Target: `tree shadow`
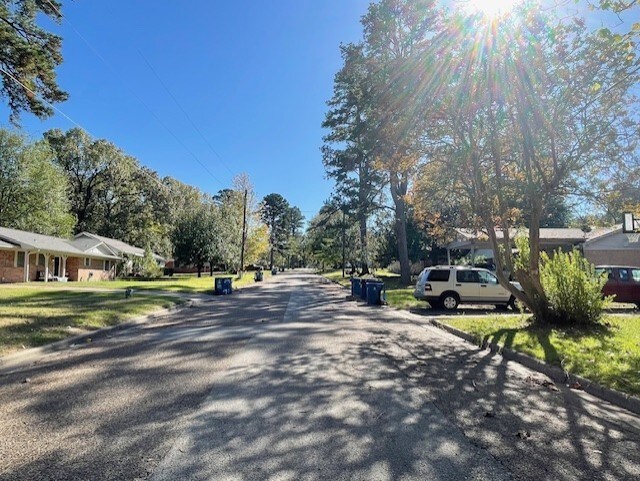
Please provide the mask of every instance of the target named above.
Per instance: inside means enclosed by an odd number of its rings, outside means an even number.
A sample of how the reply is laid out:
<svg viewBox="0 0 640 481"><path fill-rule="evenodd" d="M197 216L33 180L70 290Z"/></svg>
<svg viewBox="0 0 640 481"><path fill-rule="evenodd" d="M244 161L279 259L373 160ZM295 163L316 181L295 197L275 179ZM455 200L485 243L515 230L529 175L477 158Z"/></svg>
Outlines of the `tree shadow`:
<svg viewBox="0 0 640 481"><path fill-rule="evenodd" d="M564 391L554 392L526 380L529 375L513 369L498 355L472 347L412 319L403 318L391 310L371 308L343 300L343 290L300 276L300 282L283 287L285 280L236 296L222 297L211 303L50 358L20 373L0 377L2 479L148 479L161 480L239 479L344 480L475 479L635 479L640 470L640 430L631 418L623 430L613 416L615 409ZM607 410L606 416L592 413Z"/></svg>

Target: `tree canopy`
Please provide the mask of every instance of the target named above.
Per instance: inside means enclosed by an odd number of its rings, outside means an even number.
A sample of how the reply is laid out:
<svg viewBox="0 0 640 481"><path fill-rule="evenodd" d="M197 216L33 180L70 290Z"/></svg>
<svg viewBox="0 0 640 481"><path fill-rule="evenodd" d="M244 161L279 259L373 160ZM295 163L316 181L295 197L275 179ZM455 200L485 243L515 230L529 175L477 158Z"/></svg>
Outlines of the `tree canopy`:
<svg viewBox="0 0 640 481"><path fill-rule="evenodd" d="M7 227L50 235L68 237L72 232L76 219L69 211L69 203L67 197L67 179L63 172L53 161L53 155L46 142L31 142L22 135L0 128L0 225Z"/></svg>
<svg viewBox="0 0 640 481"><path fill-rule="evenodd" d="M58 86L55 69L63 60L61 50L62 40L59 36L47 31L38 25L39 16L43 15L58 23L63 19L60 13L61 3L57 0L0 0L0 76L2 80L0 86L0 96L6 100L10 109L10 120L17 124L21 112L30 112L40 118L46 118L54 113L49 104L66 100L68 95Z"/></svg>

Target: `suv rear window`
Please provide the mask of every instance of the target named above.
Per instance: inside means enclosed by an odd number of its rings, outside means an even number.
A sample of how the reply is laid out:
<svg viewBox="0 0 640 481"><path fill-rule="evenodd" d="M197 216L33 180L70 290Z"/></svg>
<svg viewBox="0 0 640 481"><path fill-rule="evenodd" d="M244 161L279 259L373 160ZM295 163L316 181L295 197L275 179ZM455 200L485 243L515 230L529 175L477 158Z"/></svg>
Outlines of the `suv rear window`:
<svg viewBox="0 0 640 481"><path fill-rule="evenodd" d="M448 282L450 275L450 270L432 270L428 272L426 280L430 282Z"/></svg>

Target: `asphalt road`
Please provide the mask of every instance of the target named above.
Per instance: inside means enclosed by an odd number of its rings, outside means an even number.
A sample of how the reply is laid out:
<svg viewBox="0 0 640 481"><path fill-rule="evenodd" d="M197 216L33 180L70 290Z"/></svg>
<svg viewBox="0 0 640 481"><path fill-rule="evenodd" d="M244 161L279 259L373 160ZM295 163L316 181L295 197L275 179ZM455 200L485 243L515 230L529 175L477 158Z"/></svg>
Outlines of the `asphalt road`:
<svg viewBox="0 0 640 481"><path fill-rule="evenodd" d="M40 363L13 374L0 374L0 480L364 480L635 480L640 478L640 418L586 394L548 385L543 377L488 351L481 351L424 323L424 318L387 309L363 306L346 300L344 290L308 273L280 274L263 285L180 312L164 320L128 330L43 358Z"/></svg>

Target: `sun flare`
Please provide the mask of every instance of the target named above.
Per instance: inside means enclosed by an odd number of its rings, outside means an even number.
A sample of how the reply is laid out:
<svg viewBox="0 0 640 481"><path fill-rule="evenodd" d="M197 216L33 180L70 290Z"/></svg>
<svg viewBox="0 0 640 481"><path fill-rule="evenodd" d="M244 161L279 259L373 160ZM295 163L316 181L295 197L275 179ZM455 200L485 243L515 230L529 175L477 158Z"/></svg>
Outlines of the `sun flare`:
<svg viewBox="0 0 640 481"><path fill-rule="evenodd" d="M465 9L474 13L478 12L483 14L484 16L494 18L508 14L521 0L467 0L463 2L465 5Z"/></svg>

